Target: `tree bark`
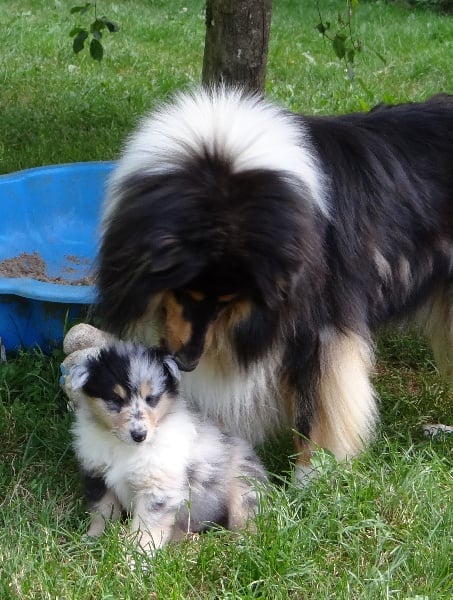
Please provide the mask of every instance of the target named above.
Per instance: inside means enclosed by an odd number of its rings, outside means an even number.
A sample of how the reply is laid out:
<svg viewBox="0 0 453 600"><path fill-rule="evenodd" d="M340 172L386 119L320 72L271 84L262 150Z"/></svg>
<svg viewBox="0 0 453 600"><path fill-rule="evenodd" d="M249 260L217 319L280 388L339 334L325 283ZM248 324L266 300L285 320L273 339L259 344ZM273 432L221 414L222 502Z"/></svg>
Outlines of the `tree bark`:
<svg viewBox="0 0 453 600"><path fill-rule="evenodd" d="M221 82L239 85L253 91L264 93L268 47L272 7L272 0L207 0L206 11L206 37L203 63L202 80L205 84L217 84Z"/></svg>

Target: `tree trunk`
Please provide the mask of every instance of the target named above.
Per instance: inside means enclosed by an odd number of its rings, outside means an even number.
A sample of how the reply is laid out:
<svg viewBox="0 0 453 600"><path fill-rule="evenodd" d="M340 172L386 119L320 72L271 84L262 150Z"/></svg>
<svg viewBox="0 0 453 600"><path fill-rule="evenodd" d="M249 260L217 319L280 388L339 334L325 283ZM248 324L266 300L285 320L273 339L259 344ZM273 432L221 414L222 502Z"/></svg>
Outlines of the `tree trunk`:
<svg viewBox="0 0 453 600"><path fill-rule="evenodd" d="M223 82L227 84L237 84L254 91L264 93L266 66L271 18L272 0L207 0L206 11L206 35L202 76L203 83L207 84Z"/></svg>

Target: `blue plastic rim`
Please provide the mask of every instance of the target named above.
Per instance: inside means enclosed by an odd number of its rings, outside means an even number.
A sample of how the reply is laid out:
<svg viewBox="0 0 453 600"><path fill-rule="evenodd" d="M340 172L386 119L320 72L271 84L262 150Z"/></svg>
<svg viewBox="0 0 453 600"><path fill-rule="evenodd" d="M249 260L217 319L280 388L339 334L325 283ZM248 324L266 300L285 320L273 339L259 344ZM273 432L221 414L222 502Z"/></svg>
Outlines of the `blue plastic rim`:
<svg viewBox="0 0 453 600"><path fill-rule="evenodd" d="M46 275L50 278L61 278L65 283L44 282L28 277L0 277L0 337L7 350L38 346L47 353L61 344L66 324L83 313L95 298L95 288L91 285L70 285L93 275L93 265L96 254L101 207L107 179L114 166L114 162L87 162L40 167L0 176L0 263L6 259L13 259L25 254L35 254L45 263Z"/></svg>

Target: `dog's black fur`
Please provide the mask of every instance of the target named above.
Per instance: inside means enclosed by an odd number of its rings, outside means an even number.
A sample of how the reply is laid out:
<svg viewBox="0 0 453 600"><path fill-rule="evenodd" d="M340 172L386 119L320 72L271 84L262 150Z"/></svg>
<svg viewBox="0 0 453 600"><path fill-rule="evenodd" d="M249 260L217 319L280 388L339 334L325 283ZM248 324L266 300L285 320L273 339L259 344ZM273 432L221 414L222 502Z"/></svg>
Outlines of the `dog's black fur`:
<svg viewBox="0 0 453 600"><path fill-rule="evenodd" d="M304 437L333 451L340 458L354 454L372 436L376 419L375 396L369 380L373 361L373 336L382 324L417 319L431 340L436 358L448 377L453 370L453 96L437 95L425 102L377 107L370 112L331 117L312 117L292 114L245 95L224 89L183 96L144 121L127 146L107 196L99 269L99 310L108 330L167 345L183 370L196 370L185 378L186 393L200 408L251 439L259 439L286 421ZM272 166L272 126L289 127L295 138L275 149L276 165ZM310 462L310 444L300 441L302 468ZM281 164L301 149L301 169ZM164 140L153 146L154 124ZM186 107L199 106L200 121ZM260 159L264 147L271 159ZM142 149L149 140L149 156Z"/></svg>

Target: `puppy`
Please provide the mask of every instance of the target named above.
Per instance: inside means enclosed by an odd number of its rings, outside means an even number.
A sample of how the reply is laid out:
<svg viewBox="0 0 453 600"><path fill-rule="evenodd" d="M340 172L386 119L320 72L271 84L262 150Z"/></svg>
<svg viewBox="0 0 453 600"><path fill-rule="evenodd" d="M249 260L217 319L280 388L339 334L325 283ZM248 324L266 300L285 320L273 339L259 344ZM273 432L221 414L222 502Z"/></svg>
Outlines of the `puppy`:
<svg viewBox="0 0 453 600"><path fill-rule="evenodd" d="M256 484L266 482L265 471L254 452L246 442L223 431L188 410L178 391L179 371L173 359L162 350L128 342L119 342L102 348L97 355L87 359L84 364L73 366L70 373L72 388L80 390L73 427L74 447L82 468L92 519L88 532L89 536L100 536L109 518L117 519L124 509L132 515L131 530L136 533L141 547L150 553L187 532L199 532L210 523L218 523L234 530L244 527L258 509L258 493Z"/></svg>
<svg viewBox="0 0 453 600"><path fill-rule="evenodd" d="M378 417L376 398L370 379L374 362L374 338L382 325L412 321L420 325L431 343L440 370L451 380L453 371L453 96L439 95L424 102L378 107L371 112L329 117L299 116L240 90L221 87L181 94L145 118L128 140L109 185L104 211L99 263L99 312L108 331L151 343L165 343L183 372L182 387L186 398L205 414L227 425L229 429L256 443L284 426L295 430L299 474L310 472L313 447L328 448L339 460L355 455L372 439Z"/></svg>

